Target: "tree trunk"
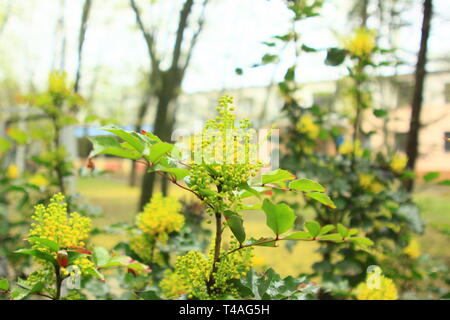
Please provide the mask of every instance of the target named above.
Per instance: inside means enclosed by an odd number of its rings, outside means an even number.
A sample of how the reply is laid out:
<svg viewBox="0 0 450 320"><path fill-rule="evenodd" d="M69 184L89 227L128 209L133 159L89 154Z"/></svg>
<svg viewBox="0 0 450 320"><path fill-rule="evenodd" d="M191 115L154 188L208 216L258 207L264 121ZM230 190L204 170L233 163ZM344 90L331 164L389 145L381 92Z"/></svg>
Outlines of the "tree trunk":
<svg viewBox="0 0 450 320"><path fill-rule="evenodd" d="M150 90L151 86L145 90L145 91L143 99L140 106L139 105L138 116L135 125L135 131L137 132L141 132L143 125L144 119L148 109L150 100L153 93L151 89ZM136 161L132 160L131 161L131 169L129 179L129 185L132 187L136 185L137 171Z"/></svg>
<svg viewBox="0 0 450 320"><path fill-rule="evenodd" d="M424 81L426 76L426 67L427 57L428 41L430 32L432 15L432 0L424 0L423 7L423 18L421 40L415 74L415 81L414 92L411 111L410 126L407 141L406 152L408 159L407 167L411 170L415 170L416 163L418 156L419 146L420 118L423 100ZM415 183L412 179L405 182L405 186L410 193L413 189Z"/></svg>
<svg viewBox="0 0 450 320"><path fill-rule="evenodd" d="M154 124L154 128L153 133L159 137L163 141L169 142L170 138L170 134L172 130L170 123L168 123L168 113L170 105L176 98L178 96L174 93L177 92L179 87L179 84L175 86L171 85L167 85L164 80L161 92L158 96L158 100L157 111ZM155 179L155 173L151 172L146 172L143 176L140 200L138 209L142 210L145 205L150 199L154 191ZM165 77L167 79L171 77Z"/></svg>

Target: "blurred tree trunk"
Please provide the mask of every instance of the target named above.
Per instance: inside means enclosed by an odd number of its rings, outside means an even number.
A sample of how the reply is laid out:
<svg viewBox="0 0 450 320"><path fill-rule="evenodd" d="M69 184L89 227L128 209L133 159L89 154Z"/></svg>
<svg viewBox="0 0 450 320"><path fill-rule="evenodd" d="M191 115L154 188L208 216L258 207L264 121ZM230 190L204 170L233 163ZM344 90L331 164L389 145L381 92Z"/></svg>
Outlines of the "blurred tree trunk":
<svg viewBox="0 0 450 320"><path fill-rule="evenodd" d="M156 113L153 126L153 133L159 137L162 141L170 141L172 131L174 122L170 117L175 117L173 107L175 102L179 95L184 76L189 64L194 47L203 28L204 20L204 13L208 0L204 0L202 4L202 10L197 25L197 29L193 31L190 38L186 38L186 31L189 27L189 18L192 12L194 4L194 0L185 0L180 11L175 41L171 55L171 63L169 69L163 70L160 65L161 59L157 52L156 41L153 31L148 31L144 25L139 7L136 4L135 0L130 0L130 4L135 14L137 24L143 35L147 48L150 60L151 72L150 70L149 83L151 92L156 101ZM139 203L139 211L149 201L154 191L155 179L155 174L146 172L143 176L140 200ZM182 49L186 42L188 48L184 53ZM144 119L147 108L141 109Z"/></svg>
<svg viewBox="0 0 450 320"><path fill-rule="evenodd" d="M92 0L85 0L83 6L78 36L77 59L76 74L74 84L74 92L80 95L80 85L82 73L83 57L83 51L88 25L88 21L92 3ZM78 143L75 131L75 126L73 125L61 127L60 137L61 143L67 151L69 161L74 162L78 157ZM72 175L64 178L64 181L67 186L67 193L70 194L74 193L76 187L75 183L76 176ZM71 108L70 112L73 117L78 113L79 106L76 105ZM61 68L64 68L64 51L61 54ZM65 50L65 36L63 42L63 50Z"/></svg>
<svg viewBox="0 0 450 320"><path fill-rule="evenodd" d="M0 36L1 36L6 26L11 14L12 8L12 0L9 0L6 6L5 13L4 11L2 19L0 22Z"/></svg>
<svg viewBox="0 0 450 320"><path fill-rule="evenodd" d="M79 94L79 89L81 78L81 74L83 58L83 51L88 25L89 14L90 14L92 4L92 0L85 0L83 7L80 26L79 33L78 41L77 62L77 67L75 80L74 87L74 91Z"/></svg>
<svg viewBox="0 0 450 320"><path fill-rule="evenodd" d="M137 117L134 130L137 132L141 131L143 127L145 116L147 113L151 98L153 94L152 90L152 86L148 85L144 90L143 98L140 105L139 105ZM137 170L136 161L132 160L131 163L131 167L129 179L129 186L136 186L137 174Z"/></svg>
<svg viewBox="0 0 450 320"><path fill-rule="evenodd" d="M415 74L415 81L412 105L411 110L410 126L407 139L406 152L408 159L407 167L414 172L416 163L418 157L419 147L419 136L421 124L420 119L423 100L424 83L426 75L426 68L428 45L428 41L430 33L432 16L432 0L424 0L423 5L423 19L421 35L421 39ZM414 180L412 179L405 182L405 186L410 193L413 189L414 185Z"/></svg>

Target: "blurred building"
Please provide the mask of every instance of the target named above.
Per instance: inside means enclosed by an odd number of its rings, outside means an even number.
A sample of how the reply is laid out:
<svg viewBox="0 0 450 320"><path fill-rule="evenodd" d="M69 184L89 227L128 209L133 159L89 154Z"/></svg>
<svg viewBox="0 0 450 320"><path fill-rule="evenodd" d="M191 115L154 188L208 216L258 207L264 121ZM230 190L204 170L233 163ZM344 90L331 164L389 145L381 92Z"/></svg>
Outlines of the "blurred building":
<svg viewBox="0 0 450 320"><path fill-rule="evenodd" d="M275 87L256 87L252 88L230 89L222 91L214 91L183 94L178 101L177 112L177 128L190 132L201 126L204 121L215 116L215 108L218 98L225 93L234 96L239 112L239 116L248 118L258 126L276 122L282 125L286 122L280 113L283 102ZM389 118L377 118L370 112L365 113L363 119L363 130L366 132L375 131L364 143L377 150L405 151L407 133L409 129L412 95L414 84L414 74L387 77L378 77L373 83L373 105L375 109L384 109L389 110ZM422 116L422 127L420 135L420 157L417 164L417 170L419 174L434 171L439 171L450 175L450 143L444 141L442 137L450 137L450 71L430 72L426 77ZM351 112L351 106L346 99L346 84L344 80L307 83L303 84L298 97L303 106L309 106L316 105L331 111L344 112Z"/></svg>

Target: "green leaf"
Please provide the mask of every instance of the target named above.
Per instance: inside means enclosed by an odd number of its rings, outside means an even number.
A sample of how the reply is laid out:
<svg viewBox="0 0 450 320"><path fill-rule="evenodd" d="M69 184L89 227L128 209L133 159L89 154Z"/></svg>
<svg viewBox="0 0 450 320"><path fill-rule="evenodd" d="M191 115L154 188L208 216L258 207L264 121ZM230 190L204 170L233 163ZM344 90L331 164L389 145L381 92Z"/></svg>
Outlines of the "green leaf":
<svg viewBox="0 0 450 320"><path fill-rule="evenodd" d="M273 54L266 54L262 57L261 64L263 65L267 64L272 63L278 60L278 56Z"/></svg>
<svg viewBox="0 0 450 320"><path fill-rule="evenodd" d="M43 238L42 238L31 237L27 239L32 243L37 243L42 245L50 249L55 252L59 251L60 250L60 246L55 242L51 240Z"/></svg>
<svg viewBox="0 0 450 320"><path fill-rule="evenodd" d="M23 288L19 287L16 287L11 293L11 298L14 300L22 300L27 298L30 294L30 290L28 289Z"/></svg>
<svg viewBox="0 0 450 320"><path fill-rule="evenodd" d="M0 138L0 154L2 154L9 150L11 147L11 142L8 141L8 140L1 137Z"/></svg>
<svg viewBox="0 0 450 320"><path fill-rule="evenodd" d="M165 154L171 151L174 146L171 144L164 142L160 142L151 146L150 151L150 155L148 156L148 160L154 164L158 162L164 154Z"/></svg>
<svg viewBox="0 0 450 320"><path fill-rule="evenodd" d="M309 192L305 194L308 197L320 202L328 207L332 209L335 209L336 207L334 203L326 194L317 192Z"/></svg>
<svg viewBox="0 0 450 320"><path fill-rule="evenodd" d="M366 246L372 246L374 242L369 239L364 237L353 237L348 240L350 240L358 244Z"/></svg>
<svg viewBox="0 0 450 320"><path fill-rule="evenodd" d="M348 52L347 50L338 48L329 48L327 54L327 58L326 56L325 64L331 66L337 66L343 63Z"/></svg>
<svg viewBox="0 0 450 320"><path fill-rule="evenodd" d="M324 192L325 188L321 185L318 183L308 179L299 179L290 182L289 187L291 189L303 192Z"/></svg>
<svg viewBox="0 0 450 320"><path fill-rule="evenodd" d="M139 293L139 297L140 297L144 300L164 300L160 297L159 297L155 290L150 290L146 291Z"/></svg>
<svg viewBox="0 0 450 320"><path fill-rule="evenodd" d="M337 229L339 233L342 237L342 238L346 238L347 237L349 232L347 228L343 225L339 223L337 226Z"/></svg>
<svg viewBox="0 0 450 320"><path fill-rule="evenodd" d="M51 264L56 264L56 260L53 257L53 256L47 253L34 249L29 249L23 248L25 249L20 249L15 251L15 253L24 254L30 255L47 261L53 263Z"/></svg>
<svg viewBox="0 0 450 320"><path fill-rule="evenodd" d="M105 248L101 247L95 247L93 251L93 258L96 265L101 267L108 263L110 259L110 256L108 252Z"/></svg>
<svg viewBox="0 0 450 320"><path fill-rule="evenodd" d="M9 290L9 284L8 280L4 278L0 278L0 290L5 291Z"/></svg>
<svg viewBox="0 0 450 320"><path fill-rule="evenodd" d="M294 81L295 79L295 66L291 67L287 70L287 71L284 78L286 82L287 81Z"/></svg>
<svg viewBox="0 0 450 320"><path fill-rule="evenodd" d="M383 109L375 109L373 112L374 115L379 118L385 117L388 113L388 111Z"/></svg>
<svg viewBox="0 0 450 320"><path fill-rule="evenodd" d="M228 225L230 228L233 234L239 242L241 244L245 241L246 237L246 235L243 224L243 220L239 215L234 212L228 210L224 212L224 215Z"/></svg>
<svg viewBox="0 0 450 320"><path fill-rule="evenodd" d="M438 182L439 185L450 186L450 180L446 179L448 180L445 180Z"/></svg>
<svg viewBox="0 0 450 320"><path fill-rule="evenodd" d="M334 234L330 234L319 236L318 239L321 240L340 241L341 241L344 239L340 233L332 233Z"/></svg>
<svg viewBox="0 0 450 320"><path fill-rule="evenodd" d="M86 255L86 253L75 252L71 251L67 251L68 255L68 264L70 265L74 263L76 259L77 259L83 255Z"/></svg>
<svg viewBox="0 0 450 320"><path fill-rule="evenodd" d="M247 245L263 246L268 247L276 247L276 239L272 238L268 238L262 237L258 239L256 239L252 237L244 244ZM261 244L257 244L260 242L265 242ZM274 241L271 241L272 240Z"/></svg>
<svg viewBox="0 0 450 320"><path fill-rule="evenodd" d="M440 174L440 172L430 172L426 174L425 173L424 177L423 177L426 182L429 182L438 178L439 178Z"/></svg>
<svg viewBox="0 0 450 320"><path fill-rule="evenodd" d="M181 168L170 168L158 167L153 170L154 171L159 171L166 172L174 176L177 181L182 179L190 174L189 170Z"/></svg>
<svg viewBox="0 0 450 320"><path fill-rule="evenodd" d="M142 154L134 150L126 149L112 136L98 136L94 137L89 138L93 145L93 149L88 157L93 157L101 154L105 154L119 157L124 158L136 160L142 157Z"/></svg>
<svg viewBox="0 0 450 320"><path fill-rule="evenodd" d="M106 127L102 128L102 130L107 131L114 134L122 139L127 142L137 151L140 153L143 153L145 148L144 142L134 133L133 132L129 132L118 127L114 126L108 126L110 127Z"/></svg>
<svg viewBox="0 0 450 320"><path fill-rule="evenodd" d="M312 239L312 237L310 233L306 231L299 231L294 233L293 233L285 237L284 238L284 239L293 240L308 240Z"/></svg>
<svg viewBox="0 0 450 320"><path fill-rule="evenodd" d="M103 281L104 281L104 276L94 267L92 267L86 270L86 271L93 276Z"/></svg>
<svg viewBox="0 0 450 320"><path fill-rule="evenodd" d="M243 69L241 68L237 68L236 67L235 72L237 75L242 75L243 73Z"/></svg>
<svg viewBox="0 0 450 320"><path fill-rule="evenodd" d="M326 234L332 230L336 229L334 225L327 225L323 227L322 227L319 233L319 236Z"/></svg>
<svg viewBox="0 0 450 320"><path fill-rule="evenodd" d="M246 190L250 195L248 196L252 195L257 196L255 197L261 198L260 192L252 187L248 185L248 184L246 181L245 183L241 183L239 186L239 188ZM241 198L245 198L246 197L243 193L241 196Z"/></svg>
<svg viewBox="0 0 450 320"><path fill-rule="evenodd" d="M287 180L291 180L295 178L295 176L289 172L285 170L281 169L277 169L277 170L265 173L262 176L262 184L274 183L281 182Z"/></svg>
<svg viewBox="0 0 450 320"><path fill-rule="evenodd" d="M8 136L9 136L19 144L21 145L26 144L27 140L28 142L28 137L27 133L17 128L9 128L7 131Z"/></svg>
<svg viewBox="0 0 450 320"><path fill-rule="evenodd" d="M319 235L321 228L320 224L318 222L314 221L307 221L309 222L305 222L304 226L309 232L313 238L317 237Z"/></svg>
<svg viewBox="0 0 450 320"><path fill-rule="evenodd" d="M317 52L317 49L310 47L306 45L302 45L301 49L306 52Z"/></svg>
<svg viewBox="0 0 450 320"><path fill-rule="evenodd" d="M266 223L272 230L277 236L284 233L293 227L296 217L292 209L284 203L280 204L274 204L267 199L265 199L262 208L266 215Z"/></svg>

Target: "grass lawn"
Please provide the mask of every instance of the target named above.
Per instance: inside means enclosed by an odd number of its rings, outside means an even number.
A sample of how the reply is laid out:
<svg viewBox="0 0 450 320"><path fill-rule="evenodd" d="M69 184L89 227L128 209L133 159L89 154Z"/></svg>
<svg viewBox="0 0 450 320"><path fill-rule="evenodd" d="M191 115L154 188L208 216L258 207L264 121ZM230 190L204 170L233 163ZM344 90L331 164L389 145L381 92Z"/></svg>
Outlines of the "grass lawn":
<svg viewBox="0 0 450 320"><path fill-rule="evenodd" d="M100 178L88 178L80 179L77 186L80 193L92 204L103 208L103 216L95 220L95 225L100 226L120 222L133 222L136 211L140 191L138 187L131 188L124 182L117 180L112 180L106 177ZM260 247L256 248L255 253L259 261L272 267L282 275L297 275L302 272L307 272L311 270L311 265L319 258L315 251L317 244L305 242L301 242L295 246L291 252L286 248L285 243L281 244L281 248L268 248ZM414 197L421 208L422 215L427 224L450 224L450 188L420 188ZM422 251L450 259L450 250L447 239L442 235L438 234L432 227L427 227L424 235L419 238L422 247ZM266 236L272 232L265 224L265 217L263 213L255 211L246 213L246 229L249 236ZM109 248L114 246L118 241L123 240L118 236L102 236L93 238L96 244ZM171 189L171 195L188 198L192 196L189 192L178 189Z"/></svg>

